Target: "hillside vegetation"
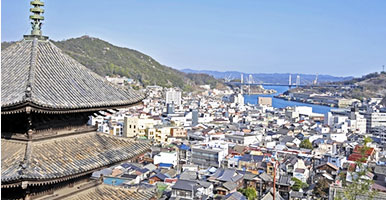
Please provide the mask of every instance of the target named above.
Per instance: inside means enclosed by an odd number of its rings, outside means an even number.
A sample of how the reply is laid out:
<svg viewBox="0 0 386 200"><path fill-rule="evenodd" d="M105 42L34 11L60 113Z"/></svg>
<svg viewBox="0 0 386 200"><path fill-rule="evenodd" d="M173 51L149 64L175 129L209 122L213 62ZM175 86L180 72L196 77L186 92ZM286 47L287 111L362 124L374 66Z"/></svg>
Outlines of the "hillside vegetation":
<svg viewBox="0 0 386 200"><path fill-rule="evenodd" d="M211 76L205 75L187 74L161 64L149 56L135 50L126 48L118 47L100 39L87 36L83 36L78 38L74 38L62 41L52 41L54 44L67 54L91 70L102 76L110 75L116 75L125 76L138 81L144 86L157 84L156 85L167 87L178 87L185 90L192 90L201 84L209 84L214 87L222 86L222 82ZM11 42L3 42L1 48L4 49L13 43Z"/></svg>
<svg viewBox="0 0 386 200"><path fill-rule="evenodd" d="M346 98L354 98L359 99L375 97L382 98L386 98L386 73L384 72L379 73L375 72L361 77L350 80L325 84L326 86L333 85L340 85L343 87L339 88L326 87L322 87L310 88L312 87L296 88L289 91L291 92L297 92L320 93L325 93L329 92L334 94L338 94Z"/></svg>

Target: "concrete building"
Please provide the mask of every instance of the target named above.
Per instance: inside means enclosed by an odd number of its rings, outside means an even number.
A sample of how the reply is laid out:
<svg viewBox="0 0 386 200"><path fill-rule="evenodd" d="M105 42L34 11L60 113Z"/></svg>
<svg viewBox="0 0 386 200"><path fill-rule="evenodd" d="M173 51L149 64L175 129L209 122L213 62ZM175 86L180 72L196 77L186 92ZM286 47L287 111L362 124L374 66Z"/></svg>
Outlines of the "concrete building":
<svg viewBox="0 0 386 200"><path fill-rule="evenodd" d="M141 118L134 116L136 117L125 117L124 120L123 131L122 135L125 137L132 137L141 136L145 136L147 132L147 129L152 128L154 127L155 123L155 121L151 118Z"/></svg>
<svg viewBox="0 0 386 200"><path fill-rule="evenodd" d="M309 116L312 115L312 107L304 106L296 106L294 110L296 112L300 114L301 115L305 115Z"/></svg>
<svg viewBox="0 0 386 200"><path fill-rule="evenodd" d="M226 141L241 145L246 145L246 146L251 144L255 144L261 141L262 141L262 134L256 135L258 134L252 134L238 133L234 133L232 134L226 134L225 137L225 141Z"/></svg>
<svg viewBox="0 0 386 200"><path fill-rule="evenodd" d="M236 93L238 94L233 94L231 97L231 102L239 105L244 105L244 98L242 94L240 93Z"/></svg>
<svg viewBox="0 0 386 200"><path fill-rule="evenodd" d="M178 159L177 152L173 151L174 152L161 152L158 154L154 156L154 165L160 164L161 163L168 164L172 164L174 168L177 165L178 161Z"/></svg>
<svg viewBox="0 0 386 200"><path fill-rule="evenodd" d="M272 107L272 97L258 97L258 104L262 106L267 106Z"/></svg>
<svg viewBox="0 0 386 200"><path fill-rule="evenodd" d="M173 104L177 106L180 106L181 104L181 91L178 91L171 88L167 91L166 92L166 100L165 98L166 104Z"/></svg>
<svg viewBox="0 0 386 200"><path fill-rule="evenodd" d="M219 142L208 142L208 143L200 145L196 145L192 147L192 158L191 162L201 168L216 167L220 167L222 161L228 153L228 145L227 143Z"/></svg>
<svg viewBox="0 0 386 200"><path fill-rule="evenodd" d="M367 121L367 127L366 127L368 132L371 132L372 129L378 127L382 126L386 126L386 113L382 112L371 112L373 113L369 113L365 114L365 117Z"/></svg>
<svg viewBox="0 0 386 200"><path fill-rule="evenodd" d="M194 126L198 125L198 110L193 110L192 113L192 126Z"/></svg>

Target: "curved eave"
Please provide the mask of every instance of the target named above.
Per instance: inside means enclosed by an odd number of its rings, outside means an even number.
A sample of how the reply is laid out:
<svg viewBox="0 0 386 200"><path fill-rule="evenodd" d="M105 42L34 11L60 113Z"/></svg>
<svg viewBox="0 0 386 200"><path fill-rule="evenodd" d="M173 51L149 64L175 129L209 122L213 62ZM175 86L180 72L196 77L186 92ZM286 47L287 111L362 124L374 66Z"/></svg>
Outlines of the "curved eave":
<svg viewBox="0 0 386 200"><path fill-rule="evenodd" d="M1 187L2 188L10 188L21 187L23 182L25 182L30 186L39 186L44 185L53 184L75 178L91 173L98 169L93 169L95 170L92 170L74 175L59 178L47 179L41 179L43 180L35 179L27 179L19 180L21 179L14 180L13 181L11 177L10 180L2 180Z"/></svg>
<svg viewBox="0 0 386 200"><path fill-rule="evenodd" d="M11 106L7 106L1 107L1 114L14 114L27 112L27 113L31 112L49 114L62 114L69 113L90 112L94 112L102 110L111 109L116 109L129 107L141 104L143 99L145 99L146 98L142 98L138 100L133 102L128 103L104 105L94 107L90 107L68 108L55 108L42 106L31 102L26 102L19 104Z"/></svg>
<svg viewBox="0 0 386 200"><path fill-rule="evenodd" d="M125 159L113 161L113 162L107 165L100 165L96 168L80 172L76 174L64 176L60 176L51 178L23 178L22 176L18 176L7 178L2 178L1 183L1 188L10 188L21 187L23 183L25 183L29 186L39 186L44 185L53 184L65 181L83 176L105 168L109 166L112 166L117 164L137 157L142 154L147 152L149 150L143 150L142 152L136 155L125 158Z"/></svg>

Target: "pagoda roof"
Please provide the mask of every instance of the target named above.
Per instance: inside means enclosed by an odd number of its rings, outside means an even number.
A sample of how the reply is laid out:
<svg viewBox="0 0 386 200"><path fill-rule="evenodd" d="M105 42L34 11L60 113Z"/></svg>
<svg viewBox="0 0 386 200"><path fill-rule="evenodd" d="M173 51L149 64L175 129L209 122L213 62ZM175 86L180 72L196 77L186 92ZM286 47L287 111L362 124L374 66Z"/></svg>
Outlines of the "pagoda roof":
<svg viewBox="0 0 386 200"><path fill-rule="evenodd" d="M1 177L2 187L19 187L23 181L27 181L30 185L50 184L73 178L91 173L95 170L114 164L131 159L146 152L150 149L151 144L146 141L139 142L131 139L119 137L93 131L87 133L77 134L56 138L44 139L36 141L21 141L6 139L1 139Z"/></svg>
<svg viewBox="0 0 386 200"><path fill-rule="evenodd" d="M142 93L126 88L122 88L111 83L102 77L93 72L66 54L47 39L34 37L30 38L26 38L10 46L1 52L1 72L1 104L2 114L22 112L30 110L34 112L51 113L60 113L90 111L112 108L124 107L141 102L146 97Z"/></svg>
<svg viewBox="0 0 386 200"><path fill-rule="evenodd" d="M138 199L145 200L155 199L156 194L155 190L146 189L148 190L141 189L137 191L130 188L131 189L120 187L116 187L102 184L97 186L75 194L74 195L63 199L82 200L87 200L91 199L96 200L115 199L130 200Z"/></svg>

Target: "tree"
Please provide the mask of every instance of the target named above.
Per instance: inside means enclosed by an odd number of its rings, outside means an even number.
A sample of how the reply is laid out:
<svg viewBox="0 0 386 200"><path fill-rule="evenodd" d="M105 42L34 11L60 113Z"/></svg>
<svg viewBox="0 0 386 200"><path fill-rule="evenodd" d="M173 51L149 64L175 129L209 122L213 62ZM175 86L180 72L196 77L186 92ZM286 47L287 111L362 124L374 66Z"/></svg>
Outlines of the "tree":
<svg viewBox="0 0 386 200"><path fill-rule="evenodd" d="M309 149L313 149L313 147L310 141L308 140L310 139L306 139L304 140L300 143L300 147L303 148Z"/></svg>
<svg viewBox="0 0 386 200"><path fill-rule="evenodd" d="M293 176L291 180L295 182L294 183L291 188L296 191L300 191L298 190L306 188L309 186L307 183L305 183L298 179L294 177Z"/></svg>
<svg viewBox="0 0 386 200"><path fill-rule="evenodd" d="M328 181L324 178L321 178L317 181L315 189L313 191L314 195L316 195L318 197L322 197L322 198L326 197L329 191L329 185Z"/></svg>
<svg viewBox="0 0 386 200"><path fill-rule="evenodd" d="M366 156L365 153L371 148L367 146L367 144L372 142L372 139L368 137L365 137L363 143L364 143L363 147L360 147L359 150L361 154L362 155L360 159L356 161L356 167L351 171L353 172L347 172L346 176L350 174L352 178L352 179L351 183L344 183L343 192L339 193L337 199L343 199L354 200L361 198L364 199L374 199L374 197L377 193L378 192L372 189L373 181L366 178L366 176L369 171L368 167L363 164L366 160Z"/></svg>
<svg viewBox="0 0 386 200"><path fill-rule="evenodd" d="M245 196L249 199L247 200L253 200L257 198L257 193L255 189L251 187L247 187L246 189L240 189L239 192L240 192Z"/></svg>

